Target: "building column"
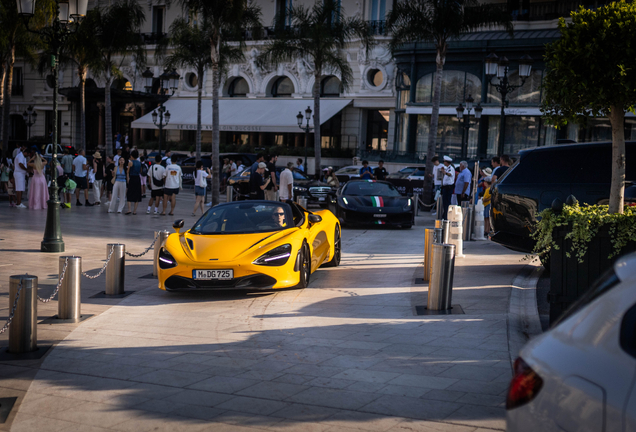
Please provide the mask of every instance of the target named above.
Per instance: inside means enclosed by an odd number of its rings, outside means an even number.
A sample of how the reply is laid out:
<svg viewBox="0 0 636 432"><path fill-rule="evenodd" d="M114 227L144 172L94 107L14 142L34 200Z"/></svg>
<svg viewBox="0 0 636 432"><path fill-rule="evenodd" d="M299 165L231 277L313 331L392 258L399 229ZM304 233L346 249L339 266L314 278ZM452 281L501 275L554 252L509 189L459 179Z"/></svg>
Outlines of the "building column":
<svg viewBox="0 0 636 432"><path fill-rule="evenodd" d="M407 117L408 121L407 132L407 153L414 154L416 150L417 115L413 114L408 114ZM414 51L411 60L411 72L410 81L411 81L409 97L409 102L414 102L416 98L416 88L417 80L416 73L417 71L415 59L415 51L418 43L414 43Z"/></svg>

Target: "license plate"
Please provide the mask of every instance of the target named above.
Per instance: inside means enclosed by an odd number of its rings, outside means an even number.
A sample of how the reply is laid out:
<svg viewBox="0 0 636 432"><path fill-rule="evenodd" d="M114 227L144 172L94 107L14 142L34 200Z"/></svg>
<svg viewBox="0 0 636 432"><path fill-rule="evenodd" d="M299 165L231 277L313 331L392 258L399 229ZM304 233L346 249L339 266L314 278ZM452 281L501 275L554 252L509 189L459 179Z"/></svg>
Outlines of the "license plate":
<svg viewBox="0 0 636 432"><path fill-rule="evenodd" d="M380 218L384 218L388 215L384 214L374 214L374 217Z"/></svg>
<svg viewBox="0 0 636 432"><path fill-rule="evenodd" d="M318 200L321 201L325 201L325 197L319 197Z"/></svg>
<svg viewBox="0 0 636 432"><path fill-rule="evenodd" d="M193 278L199 280L229 280L233 279L233 270L193 270Z"/></svg>

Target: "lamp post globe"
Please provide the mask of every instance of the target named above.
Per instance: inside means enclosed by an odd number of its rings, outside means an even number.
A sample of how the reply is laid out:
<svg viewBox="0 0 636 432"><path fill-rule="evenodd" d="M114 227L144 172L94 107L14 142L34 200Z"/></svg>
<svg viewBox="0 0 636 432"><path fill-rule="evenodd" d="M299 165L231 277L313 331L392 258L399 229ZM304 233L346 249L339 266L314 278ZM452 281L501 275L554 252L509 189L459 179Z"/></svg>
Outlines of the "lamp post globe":
<svg viewBox="0 0 636 432"><path fill-rule="evenodd" d="M461 103L456 107L457 117L460 121L463 119L464 111L464 107L462 103Z"/></svg>
<svg viewBox="0 0 636 432"><path fill-rule="evenodd" d="M296 116L298 125L301 129L302 127L302 123L304 118L303 114L299 111L298 115Z"/></svg>
<svg viewBox="0 0 636 432"><path fill-rule="evenodd" d="M144 80L144 87L147 93L150 93L152 88L153 81L154 75L152 71L151 72L149 67L147 67L145 71L142 73L142 77Z"/></svg>

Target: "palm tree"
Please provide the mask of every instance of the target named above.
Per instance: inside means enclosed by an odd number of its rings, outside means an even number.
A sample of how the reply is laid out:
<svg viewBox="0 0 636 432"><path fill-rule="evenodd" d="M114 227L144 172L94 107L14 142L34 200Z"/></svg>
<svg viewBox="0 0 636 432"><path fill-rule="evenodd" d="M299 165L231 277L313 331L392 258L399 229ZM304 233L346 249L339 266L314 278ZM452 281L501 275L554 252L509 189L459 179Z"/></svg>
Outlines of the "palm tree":
<svg viewBox="0 0 636 432"><path fill-rule="evenodd" d="M274 40L267 45L265 51L261 54L260 61L276 65L300 58L312 64L314 68L314 81L312 92L314 103L314 113L313 117L314 127L315 171L316 178L321 173L320 95L320 82L326 73L335 73L339 75L344 91L348 89L353 80L352 71L343 53L348 44L358 37L367 50L372 43L370 30L366 22L357 17L345 17L339 1L333 0L316 1L313 7L294 6L285 11L287 17L280 13L275 19L275 29ZM286 18L291 20L291 26L286 25Z"/></svg>
<svg viewBox="0 0 636 432"><path fill-rule="evenodd" d="M99 53L96 41L93 37L93 28L97 17L95 12L91 10L81 22L75 33L70 34L64 45L58 58L59 65L71 65L77 68L77 73L79 78L80 100L81 117L80 124L80 148L86 151L86 129L85 106L85 85L87 72L89 68L98 68ZM54 53L47 51L42 51L38 62L37 69L40 75L45 75L50 68L50 55Z"/></svg>
<svg viewBox="0 0 636 432"><path fill-rule="evenodd" d="M219 123L219 95L220 77L228 63L239 61L244 58L243 54L244 40L244 29L248 27L258 28L260 24L260 8L245 0L179 0L184 10L198 17L209 36L208 45L210 52L212 76L212 205L219 204L219 178L220 174L219 159L220 130ZM233 44L227 43L232 40Z"/></svg>
<svg viewBox="0 0 636 432"><path fill-rule="evenodd" d="M199 161L201 157L201 116L203 77L205 70L212 65L212 59L210 55L210 39L212 35L210 32L211 28L201 23L195 24L190 20L181 17L176 19L170 27L170 37L168 43L172 49L171 54L166 57L166 67L170 68L181 67L190 67L195 69L198 78L197 93L197 119L196 142L196 160ZM163 54L163 50L168 47L164 44L160 53Z"/></svg>
<svg viewBox="0 0 636 432"><path fill-rule="evenodd" d="M2 107L0 117L0 126L3 154L8 154L9 116L11 101L11 90L13 78L13 71L16 55L28 63L35 64L37 51L42 47L42 41L38 36L28 32L24 23L18 14L16 3L10 0L0 0L0 22L2 23L0 33L0 61L2 65L0 69L1 74L0 79L2 85L0 89L0 103ZM32 20L35 25L42 25L47 16L51 16L52 11L51 2L41 2L36 9L36 14Z"/></svg>
<svg viewBox="0 0 636 432"><path fill-rule="evenodd" d="M118 78L123 77L120 69L128 54L132 55L138 67L142 67L145 63L146 57L145 44L141 35L141 28L145 20L145 15L142 7L134 0L119 0L105 9L96 8L91 15L92 36L95 40L99 57L90 69L96 74L103 76L105 80L105 122L106 148L107 154L112 155L114 151L112 127L111 84Z"/></svg>
<svg viewBox="0 0 636 432"><path fill-rule="evenodd" d="M458 37L462 34L484 28L502 26L512 34L511 15L499 5L493 4L481 4L476 0L408 0L410 1L396 1L387 18L387 28L392 34L390 45L391 52L396 53L405 43L428 42L435 44L436 50L436 69L431 120L429 130L426 163L426 173L432 173L433 165L432 159L435 155L441 93L442 76L449 40ZM427 201L432 198L432 176L428 174L425 178L424 194ZM411 83L415 84L415 77L411 77Z"/></svg>

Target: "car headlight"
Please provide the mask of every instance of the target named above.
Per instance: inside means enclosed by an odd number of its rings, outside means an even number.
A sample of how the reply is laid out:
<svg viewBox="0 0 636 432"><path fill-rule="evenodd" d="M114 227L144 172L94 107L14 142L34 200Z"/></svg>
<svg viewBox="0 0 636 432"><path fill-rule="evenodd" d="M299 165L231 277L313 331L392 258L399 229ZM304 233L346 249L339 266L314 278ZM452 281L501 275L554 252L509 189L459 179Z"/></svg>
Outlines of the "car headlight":
<svg viewBox="0 0 636 432"><path fill-rule="evenodd" d="M293 189L296 192L307 192L307 188L300 186L294 186Z"/></svg>
<svg viewBox="0 0 636 432"><path fill-rule="evenodd" d="M292 248L290 244L286 244L275 248L262 255L252 263L256 265L273 266L280 266L285 265L291 255Z"/></svg>
<svg viewBox="0 0 636 432"><path fill-rule="evenodd" d="M173 256L164 248L163 247L160 251L158 261L159 267L162 269L168 269L173 268L177 266L177 263Z"/></svg>
<svg viewBox="0 0 636 432"><path fill-rule="evenodd" d="M356 203L349 203L349 202L346 197L342 197L342 206L349 209L354 210L358 207L354 204Z"/></svg>
<svg viewBox="0 0 636 432"><path fill-rule="evenodd" d="M412 200L409 198L406 205L404 206L403 210L405 211L409 211L412 207Z"/></svg>

